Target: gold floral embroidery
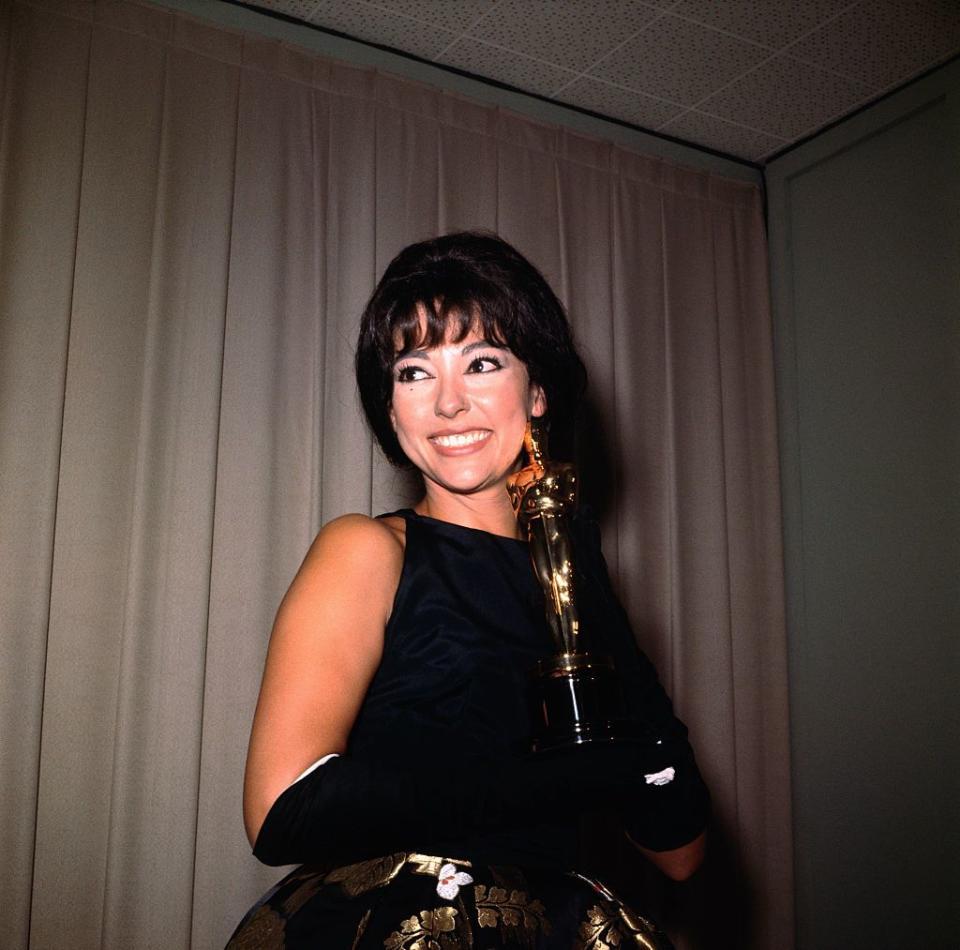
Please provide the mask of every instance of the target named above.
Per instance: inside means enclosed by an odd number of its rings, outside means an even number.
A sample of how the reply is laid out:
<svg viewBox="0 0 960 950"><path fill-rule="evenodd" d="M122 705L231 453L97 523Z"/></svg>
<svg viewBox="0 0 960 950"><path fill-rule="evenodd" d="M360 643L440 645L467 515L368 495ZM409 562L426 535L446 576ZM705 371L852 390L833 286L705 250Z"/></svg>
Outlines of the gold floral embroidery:
<svg viewBox="0 0 960 950"><path fill-rule="evenodd" d="M523 928L527 931L535 932L538 928L546 935L550 930L543 904L537 899L530 900L525 892L520 890L509 890L495 886L488 888L484 885L479 884L474 886L474 894L478 923L481 928Z"/></svg>
<svg viewBox="0 0 960 950"><path fill-rule="evenodd" d="M433 910L423 910L419 914L403 920L398 931L392 932L384 941L385 950L459 950L460 942L455 932L457 910L449 906L444 906Z"/></svg>
<svg viewBox="0 0 960 950"><path fill-rule="evenodd" d="M618 919L611 904L605 904L595 905L587 910L587 919L581 923L578 933L578 938L575 944L575 950L609 950L620 945L623 936L618 926Z"/></svg>
<svg viewBox="0 0 960 950"><path fill-rule="evenodd" d="M227 944L227 950L282 950L285 943L284 931L285 923L283 918L267 905L260 907L234 938Z"/></svg>
<svg viewBox="0 0 960 950"><path fill-rule="evenodd" d="M344 893L350 897L355 897L388 883L400 872L406 861L406 854L399 853L361 862L332 870L325 876L324 883L339 883Z"/></svg>
<svg viewBox="0 0 960 950"><path fill-rule="evenodd" d="M580 926L574 950L611 950L622 947L642 948L642 950L667 950L670 945L653 924L619 904L615 905L606 901L589 908L586 919Z"/></svg>

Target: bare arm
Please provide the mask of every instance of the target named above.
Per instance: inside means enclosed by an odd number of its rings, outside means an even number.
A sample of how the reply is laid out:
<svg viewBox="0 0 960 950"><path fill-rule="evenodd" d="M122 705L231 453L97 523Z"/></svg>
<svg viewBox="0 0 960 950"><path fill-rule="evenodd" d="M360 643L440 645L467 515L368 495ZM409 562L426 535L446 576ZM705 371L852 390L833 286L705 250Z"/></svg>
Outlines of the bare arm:
<svg viewBox="0 0 960 950"><path fill-rule="evenodd" d="M266 815L277 798L307 767L326 754L345 751L347 739L382 655L384 633L402 568L402 541L385 523L360 515L349 515L327 524L315 540L279 609L271 638L249 745L244 784L244 823L251 844L255 841Z"/></svg>
<svg viewBox="0 0 960 950"><path fill-rule="evenodd" d="M700 866L704 860L706 848L706 833L704 832L692 841L680 847L665 851L654 851L635 844L644 856L649 860L663 873L675 881L683 881L688 879Z"/></svg>

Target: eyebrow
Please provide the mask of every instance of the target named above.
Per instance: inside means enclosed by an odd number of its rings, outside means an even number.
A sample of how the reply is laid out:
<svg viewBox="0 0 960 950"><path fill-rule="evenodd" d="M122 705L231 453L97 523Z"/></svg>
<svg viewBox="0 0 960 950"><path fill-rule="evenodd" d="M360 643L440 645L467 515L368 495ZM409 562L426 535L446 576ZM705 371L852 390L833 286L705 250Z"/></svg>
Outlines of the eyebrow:
<svg viewBox="0 0 960 950"><path fill-rule="evenodd" d="M487 340L480 340L463 347L461 353L462 357L480 349L485 349L508 350L507 346ZM425 349L413 349L398 354L393 361L394 366L399 362L405 359L411 358L418 359L429 359L429 351Z"/></svg>

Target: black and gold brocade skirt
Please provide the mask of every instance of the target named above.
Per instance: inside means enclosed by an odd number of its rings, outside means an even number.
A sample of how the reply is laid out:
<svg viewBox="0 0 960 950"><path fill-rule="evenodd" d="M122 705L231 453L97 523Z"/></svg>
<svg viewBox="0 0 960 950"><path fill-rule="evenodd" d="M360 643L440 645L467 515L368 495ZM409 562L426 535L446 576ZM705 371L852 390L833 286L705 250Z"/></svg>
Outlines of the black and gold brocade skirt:
<svg viewBox="0 0 960 950"><path fill-rule="evenodd" d="M667 937L650 921L624 905L602 885L577 873L472 864L468 861L410 853L399 853L331 870L304 865L276 884L247 914L227 944L227 950L404 950L495 950L499 948L524 948L528 950L671 950Z"/></svg>

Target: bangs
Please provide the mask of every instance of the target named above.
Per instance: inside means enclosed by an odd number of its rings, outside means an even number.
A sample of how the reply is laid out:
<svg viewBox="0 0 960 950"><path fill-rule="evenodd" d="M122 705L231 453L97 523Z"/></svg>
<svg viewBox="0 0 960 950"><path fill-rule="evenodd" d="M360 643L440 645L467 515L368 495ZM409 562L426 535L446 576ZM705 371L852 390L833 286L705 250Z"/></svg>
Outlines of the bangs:
<svg viewBox="0 0 960 950"><path fill-rule="evenodd" d="M491 344L508 347L508 341L497 318L475 300L446 297L398 301L386 324L393 344L393 359L415 350L431 349L447 342L459 343L473 330Z"/></svg>

